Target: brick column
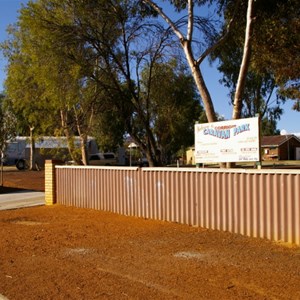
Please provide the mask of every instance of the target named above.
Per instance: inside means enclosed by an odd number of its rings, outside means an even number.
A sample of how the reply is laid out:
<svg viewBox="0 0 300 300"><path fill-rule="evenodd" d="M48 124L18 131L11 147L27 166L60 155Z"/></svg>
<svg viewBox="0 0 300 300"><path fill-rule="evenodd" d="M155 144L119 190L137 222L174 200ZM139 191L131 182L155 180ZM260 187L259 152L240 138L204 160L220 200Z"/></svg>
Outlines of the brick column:
<svg viewBox="0 0 300 300"><path fill-rule="evenodd" d="M45 163L45 204L48 205L52 205L56 203L56 184L55 165L63 164L62 163L62 162L58 160L46 160Z"/></svg>

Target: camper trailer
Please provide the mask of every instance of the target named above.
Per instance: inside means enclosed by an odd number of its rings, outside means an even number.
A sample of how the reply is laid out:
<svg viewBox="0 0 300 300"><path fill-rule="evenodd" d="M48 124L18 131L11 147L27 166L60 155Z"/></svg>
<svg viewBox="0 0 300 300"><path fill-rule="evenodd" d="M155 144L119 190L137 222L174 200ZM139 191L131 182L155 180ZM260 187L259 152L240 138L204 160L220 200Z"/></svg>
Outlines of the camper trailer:
<svg viewBox="0 0 300 300"><path fill-rule="evenodd" d="M25 167L25 151L27 142L27 138L25 137L18 137L8 142L4 153L4 161L6 165L15 165L19 169L24 169Z"/></svg>
<svg viewBox="0 0 300 300"><path fill-rule="evenodd" d="M55 158L63 160L67 160L69 155L68 150L67 143L67 139L64 137L51 137L48 136L39 138L35 143L35 159L38 166L43 167L46 159L50 159ZM30 158L30 150L29 137L16 137L16 138L8 142L5 153L5 164L10 165L16 165L17 169L21 170L25 169L27 165ZM87 149L89 154L98 153L98 147L95 140L89 136L88 141ZM79 137L75 137L75 144L79 149L80 145L80 141Z"/></svg>

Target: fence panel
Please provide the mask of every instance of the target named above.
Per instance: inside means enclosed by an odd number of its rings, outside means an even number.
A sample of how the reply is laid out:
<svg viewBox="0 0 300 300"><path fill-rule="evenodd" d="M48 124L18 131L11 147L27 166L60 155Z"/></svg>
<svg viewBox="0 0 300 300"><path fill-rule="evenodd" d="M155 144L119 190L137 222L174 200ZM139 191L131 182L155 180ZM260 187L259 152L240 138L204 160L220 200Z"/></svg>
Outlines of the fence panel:
<svg viewBox="0 0 300 300"><path fill-rule="evenodd" d="M285 170L205 169L161 168L84 167L56 166L57 202L64 205L103 210L131 216L176 222L190 225L242 234L247 236L265 238L272 240L300 244L300 171L296 170L289 171Z"/></svg>

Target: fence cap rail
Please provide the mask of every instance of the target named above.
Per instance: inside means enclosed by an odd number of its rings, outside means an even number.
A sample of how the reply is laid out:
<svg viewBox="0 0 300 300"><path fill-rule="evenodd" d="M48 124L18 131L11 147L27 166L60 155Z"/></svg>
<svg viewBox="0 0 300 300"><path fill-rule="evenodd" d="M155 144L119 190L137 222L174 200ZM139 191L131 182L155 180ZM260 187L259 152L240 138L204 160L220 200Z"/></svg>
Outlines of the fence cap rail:
<svg viewBox="0 0 300 300"><path fill-rule="evenodd" d="M133 167L123 166L94 166L86 165L88 166L70 165L57 165L54 167L58 168L73 169L101 169L106 170L110 169L117 170L126 170L135 171L141 168L137 167Z"/></svg>
<svg viewBox="0 0 300 300"><path fill-rule="evenodd" d="M63 165L56 165L55 168L76 169L99 169L106 170L110 169L112 170L135 171L140 170L146 172L185 172L208 173L227 173L250 174L283 174L300 175L300 169L259 169L231 168L233 169L217 168L199 168L191 167L187 168L181 167L144 167L146 168L123 166L85 166Z"/></svg>
<svg viewBox="0 0 300 300"><path fill-rule="evenodd" d="M170 167L160 168L162 167L157 167L155 168L144 168L141 170L146 171L165 171L176 172L174 171L181 172L188 172L209 173L235 173L256 174L293 174L300 175L300 169L295 170L287 169L256 169L234 168L229 169L221 168L198 168Z"/></svg>

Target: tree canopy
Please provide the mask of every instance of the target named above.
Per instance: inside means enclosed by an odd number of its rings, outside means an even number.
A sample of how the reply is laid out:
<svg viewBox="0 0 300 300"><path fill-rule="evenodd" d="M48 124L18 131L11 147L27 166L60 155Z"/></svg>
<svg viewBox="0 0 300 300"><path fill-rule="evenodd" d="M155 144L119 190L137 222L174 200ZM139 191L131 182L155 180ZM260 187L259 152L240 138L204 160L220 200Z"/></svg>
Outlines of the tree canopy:
<svg viewBox="0 0 300 300"><path fill-rule="evenodd" d="M246 78L246 83L243 98L242 116L249 117L259 113L264 120L263 125L263 131L266 126L268 132L276 133L276 122L280 117L283 112L281 105L289 98L296 100L294 108L297 108L299 101L299 61L300 53L299 42L300 38L299 31L299 19L300 11L298 1L285 1L278 0L274 1L260 1L255 3L254 8L255 19L251 37L251 57L249 69ZM245 23L243 16L247 8L244 2L241 7L241 13L236 18L226 42L213 52L212 58L220 61L219 69L223 75L222 81L226 86L230 88L230 98L233 103L239 69L239 65L242 59L242 49L244 42L243 38ZM232 18L232 11L229 4L225 10L225 15L228 23Z"/></svg>
<svg viewBox="0 0 300 300"><path fill-rule="evenodd" d="M179 19L158 5L159 1L143 0L143 2L151 6L166 22L177 37L185 55L202 98L206 112L208 121L216 121L216 114L214 110L214 99L211 98L205 82L205 75L201 71L200 66L204 59L215 52L220 53L220 47L232 50L225 52L221 60L231 61L234 66L236 76L231 76L231 92L233 108L232 118L238 118L243 116L245 93L249 93L249 82L253 77L254 68L257 76L263 79L262 88L267 84L264 75L272 79L279 91L277 100L281 100L285 97L296 99L294 109L299 107L299 31L299 6L298 1L294 0L285 1L281 0L271 1L203 1L167 1L178 12L186 12L186 15L181 14ZM252 76L247 76L250 70ZM275 109L277 116L279 110Z"/></svg>
<svg viewBox="0 0 300 300"><path fill-rule="evenodd" d="M86 164L84 144L88 134L95 133L95 128L100 125L103 127L102 136L105 129L114 131L115 141L120 141L121 132L129 134L147 156L150 164L161 165L163 144L159 140L159 132L156 128L157 117L153 114L160 112L154 108L158 103L162 107L163 101L159 101L157 92L154 96L153 90L157 88L158 83L153 80L155 66L165 63L176 56L169 33L164 27L152 21L138 1L127 1L115 2L98 0L88 1L73 1L42 0L35 2L30 2L21 11L17 30L13 34L11 45L7 50L9 61L9 75L7 81L7 91L17 103L26 99L28 109L31 113L39 106L49 110L49 116L56 121L56 132L61 131L71 140L76 133L82 138L81 160ZM13 89L13 78L20 77L19 96ZM23 69L15 62L18 54L26 62ZM188 80L184 80L186 87L182 83L180 89L189 89L193 86ZM200 104L197 99L194 103L195 112L200 111ZM21 80L24 76L31 84L26 88ZM189 77L182 72L182 78ZM195 94L193 89L188 95ZM171 134L180 136L176 131ZM112 124L103 124L109 120ZM170 72L164 75L172 76ZM173 99L174 103L176 107L176 99ZM59 116L61 122L57 122ZM179 144L187 144L183 141Z"/></svg>
<svg viewBox="0 0 300 300"><path fill-rule="evenodd" d="M203 113L199 100L203 102L206 117L209 122L216 121L218 116L205 81L205 75L201 69L201 63L212 54L221 61L220 69L224 74L224 82L231 90L233 109L232 117L251 116L257 112L263 113L275 130L277 120L281 113L279 102L269 107L269 100L274 88L279 88L278 101L290 97L297 99L299 46L299 7L296 0L285 1L281 0L271 1L206 0L196 1L191 0L167 1L174 15L151 0L109 1L99 0L39 0L29 3L21 9L17 25L11 33L11 39L2 45L9 62L6 84L7 94L17 115L26 121L28 127L42 133L49 131L65 135L68 139L72 158L79 163L87 164L86 143L88 135L98 135L104 148L113 148L121 142L123 135L129 135L146 155L151 165L158 165L170 159L180 147L192 144L192 130L195 120L203 119ZM73 138L77 134L81 139L81 155L74 150ZM287 69L280 51L287 55ZM111 132L112 139L107 138Z"/></svg>

